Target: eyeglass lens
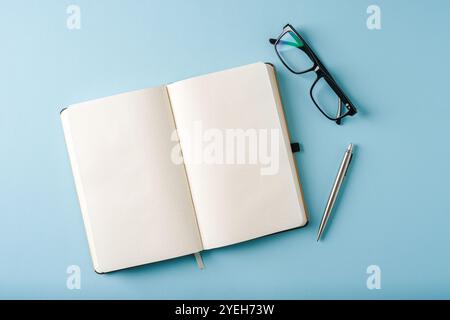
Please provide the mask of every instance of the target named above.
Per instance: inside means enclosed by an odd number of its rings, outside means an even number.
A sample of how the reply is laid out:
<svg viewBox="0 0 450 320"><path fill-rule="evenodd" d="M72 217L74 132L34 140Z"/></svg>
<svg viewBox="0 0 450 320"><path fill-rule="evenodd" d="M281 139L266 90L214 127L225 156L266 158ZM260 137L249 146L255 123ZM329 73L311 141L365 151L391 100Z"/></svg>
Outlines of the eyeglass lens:
<svg viewBox="0 0 450 320"><path fill-rule="evenodd" d="M303 50L300 49L304 46L302 40L298 38L294 32L290 31L284 33L277 43L276 45L276 49L280 57L287 66L293 71L297 73L303 72L313 67L314 63Z"/></svg>
<svg viewBox="0 0 450 320"><path fill-rule="evenodd" d="M329 117L333 119L337 118L346 112L345 108L341 112L341 101L334 91L330 86L324 77L320 77L314 84L312 88L312 98L318 107Z"/></svg>

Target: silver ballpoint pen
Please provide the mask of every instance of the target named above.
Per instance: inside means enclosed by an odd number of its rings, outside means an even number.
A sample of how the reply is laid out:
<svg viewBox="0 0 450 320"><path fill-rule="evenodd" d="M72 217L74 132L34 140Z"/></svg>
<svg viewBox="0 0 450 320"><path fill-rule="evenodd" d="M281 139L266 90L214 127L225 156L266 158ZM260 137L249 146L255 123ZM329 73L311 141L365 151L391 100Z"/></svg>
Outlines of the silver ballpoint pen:
<svg viewBox="0 0 450 320"><path fill-rule="evenodd" d="M319 241L322 235L330 216L341 186L343 182L353 155L353 144L350 144L347 149L340 167L329 197L320 225L317 238L317 241Z"/></svg>

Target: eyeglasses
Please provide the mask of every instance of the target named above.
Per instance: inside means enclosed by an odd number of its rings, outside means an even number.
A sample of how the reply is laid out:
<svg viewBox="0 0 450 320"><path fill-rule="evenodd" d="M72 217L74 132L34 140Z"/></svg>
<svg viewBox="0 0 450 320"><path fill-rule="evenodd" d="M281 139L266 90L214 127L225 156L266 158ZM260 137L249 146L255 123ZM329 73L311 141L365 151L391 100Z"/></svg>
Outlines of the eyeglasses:
<svg viewBox="0 0 450 320"><path fill-rule="evenodd" d="M324 116L340 125L343 118L349 116L354 116L358 111L341 89L323 64L311 48L295 29L291 25L287 24L283 29L282 34L276 39L270 39L270 43L274 45L276 53L286 68L295 74L303 74L309 72L315 72L317 77L310 89L310 96L315 105Z"/></svg>

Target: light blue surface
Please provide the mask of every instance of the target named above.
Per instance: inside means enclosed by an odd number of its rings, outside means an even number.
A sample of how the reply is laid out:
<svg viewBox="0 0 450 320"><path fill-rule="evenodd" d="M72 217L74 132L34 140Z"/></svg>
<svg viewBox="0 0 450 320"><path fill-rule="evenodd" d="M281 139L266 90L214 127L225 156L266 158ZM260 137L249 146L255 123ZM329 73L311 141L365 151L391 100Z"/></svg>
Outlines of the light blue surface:
<svg viewBox="0 0 450 320"><path fill-rule="evenodd" d="M225 1L79 1L1 1L0 21L0 298L131 298L279 298L300 299L323 298L450 298L450 150L449 61L450 1L363 1L359 0ZM279 72L280 84L292 137L302 143L303 149L297 158L311 221L307 228L205 253L203 258L207 267L203 272L197 269L192 256L102 276L93 272L59 118L60 107L73 103L160 84L257 61L273 61ZM281 65L267 39L278 35L286 21L301 30L361 112L339 127L321 116L307 96L312 77L292 75ZM317 245L315 236L338 164L349 141L359 146L347 182L324 241ZM81 7L82 30L71 31L66 28L66 8L71 3ZM367 6L378 4L382 11L382 30L371 31L366 28ZM73 264L81 266L81 290L67 290L66 285L66 267ZM368 290L366 268L374 264L382 269L381 290Z"/></svg>

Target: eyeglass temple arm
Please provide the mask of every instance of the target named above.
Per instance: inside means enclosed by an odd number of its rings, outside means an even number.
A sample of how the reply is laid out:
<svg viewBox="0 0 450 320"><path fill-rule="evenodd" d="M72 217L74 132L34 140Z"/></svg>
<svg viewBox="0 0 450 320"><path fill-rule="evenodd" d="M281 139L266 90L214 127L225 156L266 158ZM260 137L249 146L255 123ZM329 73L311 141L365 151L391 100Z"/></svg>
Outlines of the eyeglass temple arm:
<svg viewBox="0 0 450 320"><path fill-rule="evenodd" d="M299 45L297 43L289 41L283 40L279 40L279 43L286 45L291 45L289 46L297 47L298 49ZM277 41L277 39L271 38L270 37L269 42L273 45L275 45Z"/></svg>

